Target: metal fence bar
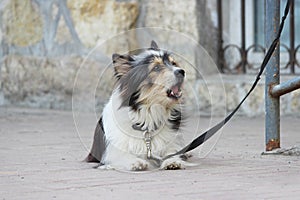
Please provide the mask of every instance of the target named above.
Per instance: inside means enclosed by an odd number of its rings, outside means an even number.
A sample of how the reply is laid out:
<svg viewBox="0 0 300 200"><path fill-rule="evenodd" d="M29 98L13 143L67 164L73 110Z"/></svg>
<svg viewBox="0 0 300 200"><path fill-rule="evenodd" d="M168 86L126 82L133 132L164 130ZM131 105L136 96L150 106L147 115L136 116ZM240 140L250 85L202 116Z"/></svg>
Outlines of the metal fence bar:
<svg viewBox="0 0 300 200"><path fill-rule="evenodd" d="M289 60L291 67L291 73L294 74L295 74L295 66L296 60L295 43L295 30L294 13L294 0L291 0L290 13L290 45L289 56L290 62Z"/></svg>
<svg viewBox="0 0 300 200"><path fill-rule="evenodd" d="M245 23L245 0L241 0L241 51L240 49L241 55L241 65L242 73L246 73L246 66L247 60L246 47L245 42L246 44Z"/></svg>
<svg viewBox="0 0 300 200"><path fill-rule="evenodd" d="M278 97L293 91L300 88L300 77L295 77L297 78L294 78L278 85L276 85L272 88L270 90L271 95L274 97Z"/></svg>
<svg viewBox="0 0 300 200"><path fill-rule="evenodd" d="M280 46L279 48L279 44L276 49L266 67L265 80L265 107L266 111L265 122L265 132L266 152L280 147L280 110L279 108L280 104L279 97L275 97L271 95L270 89L275 85L279 84L280 71L279 52ZM278 32L279 28L280 4L280 0L265 0L265 44L267 48L269 47L276 36Z"/></svg>
<svg viewBox="0 0 300 200"><path fill-rule="evenodd" d="M221 73L224 73L224 66L225 62L224 58L223 43L223 19L222 4L222 0L217 0L217 4L218 22L218 66Z"/></svg>

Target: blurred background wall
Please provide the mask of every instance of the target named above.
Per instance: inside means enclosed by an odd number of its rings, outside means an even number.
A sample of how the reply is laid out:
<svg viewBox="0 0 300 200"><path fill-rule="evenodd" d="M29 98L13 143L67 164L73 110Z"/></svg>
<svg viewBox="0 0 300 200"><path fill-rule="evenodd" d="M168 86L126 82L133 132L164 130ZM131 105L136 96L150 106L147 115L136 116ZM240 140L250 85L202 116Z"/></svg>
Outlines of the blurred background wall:
<svg viewBox="0 0 300 200"><path fill-rule="evenodd" d="M150 44L151 39L158 40L159 44L172 50L180 49L188 61L193 65L200 68L202 75L197 74L195 70L191 70L188 80L194 91L194 96L188 95L190 104L199 103L199 110L205 114L212 114L212 104L215 108L214 113L224 113L235 107L249 88L254 76L248 76L220 75L218 68L212 62L218 63L218 40L217 1L203 0L186 0L182 1L162 0L53 0L2 0L0 4L0 43L0 106L19 106L56 109L72 109L72 98L76 95L81 98L85 97L84 91L96 84L96 99L90 102L88 98L84 100L88 105L82 104L82 107L101 107L106 101L110 94L114 82L109 75L102 76L99 83L99 77L109 61L112 53L124 53ZM264 110L263 92L263 81L254 94L241 110L240 114L253 115L262 114ZM283 114L300 113L300 96L297 92L284 99ZM87 71L81 72L85 78L81 78L74 87L74 83L82 64L90 66ZM211 58L203 64L207 56L188 41L193 41L203 46ZM174 31L185 36L171 37ZM154 27L159 28L152 31L142 27ZM98 48L95 54L90 52L96 47ZM181 40L182 37L188 37L186 41ZM173 30L171 34L164 30ZM107 74L113 74L108 69Z"/></svg>

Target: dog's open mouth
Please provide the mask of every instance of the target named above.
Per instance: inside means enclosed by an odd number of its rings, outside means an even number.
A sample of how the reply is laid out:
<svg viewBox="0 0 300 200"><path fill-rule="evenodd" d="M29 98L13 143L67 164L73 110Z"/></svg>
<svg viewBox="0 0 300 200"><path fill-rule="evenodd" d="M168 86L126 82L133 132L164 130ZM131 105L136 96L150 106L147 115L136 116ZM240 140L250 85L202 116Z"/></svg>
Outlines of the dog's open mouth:
<svg viewBox="0 0 300 200"><path fill-rule="evenodd" d="M167 91L167 95L168 97L176 100L180 98L182 95L181 87L181 83L179 83L173 86L169 89Z"/></svg>

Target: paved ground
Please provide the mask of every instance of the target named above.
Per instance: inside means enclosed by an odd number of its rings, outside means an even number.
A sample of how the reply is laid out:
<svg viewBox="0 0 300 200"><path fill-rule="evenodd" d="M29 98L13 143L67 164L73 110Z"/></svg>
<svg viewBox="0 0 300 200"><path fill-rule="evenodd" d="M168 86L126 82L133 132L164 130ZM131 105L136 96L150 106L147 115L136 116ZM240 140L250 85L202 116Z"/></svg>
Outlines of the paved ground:
<svg viewBox="0 0 300 200"><path fill-rule="evenodd" d="M170 171L157 171L142 173L128 173L117 171L106 171L91 168L95 165L81 162L87 153L84 145L90 146L95 117L86 114L82 118L84 126L78 126L81 139L78 137L71 112L8 108L0 108L0 199L123 199L215 199L299 199L300 193L300 156L261 155L264 149L264 121L263 117L251 118L236 117L225 127L217 144L209 155L201 159L197 159L199 166L184 170ZM285 117L281 119L282 133L282 147L288 147L300 144L300 117ZM203 123L208 125L209 119L202 118ZM206 129L203 124L200 129Z"/></svg>

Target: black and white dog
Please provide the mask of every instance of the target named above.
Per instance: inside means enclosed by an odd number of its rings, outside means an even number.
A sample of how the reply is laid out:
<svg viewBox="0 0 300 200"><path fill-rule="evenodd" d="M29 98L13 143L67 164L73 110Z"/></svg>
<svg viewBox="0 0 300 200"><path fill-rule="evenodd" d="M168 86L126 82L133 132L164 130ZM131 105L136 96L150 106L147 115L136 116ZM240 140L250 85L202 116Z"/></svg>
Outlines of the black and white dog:
<svg viewBox="0 0 300 200"><path fill-rule="evenodd" d="M93 146L91 152L86 159L87 162L100 162L103 168L110 168L126 170L144 170L151 169L155 166L147 159L150 157L158 157L162 158L178 151L184 146L181 128L182 118L182 85L184 81L185 71L179 67L172 56L166 51L160 49L153 40L150 48L136 54L130 55L125 55L113 54L112 58L117 82L114 90L109 101L104 109L95 131ZM189 164L185 161L188 156L176 156L163 161L160 167L162 169L178 169L183 168Z"/></svg>

